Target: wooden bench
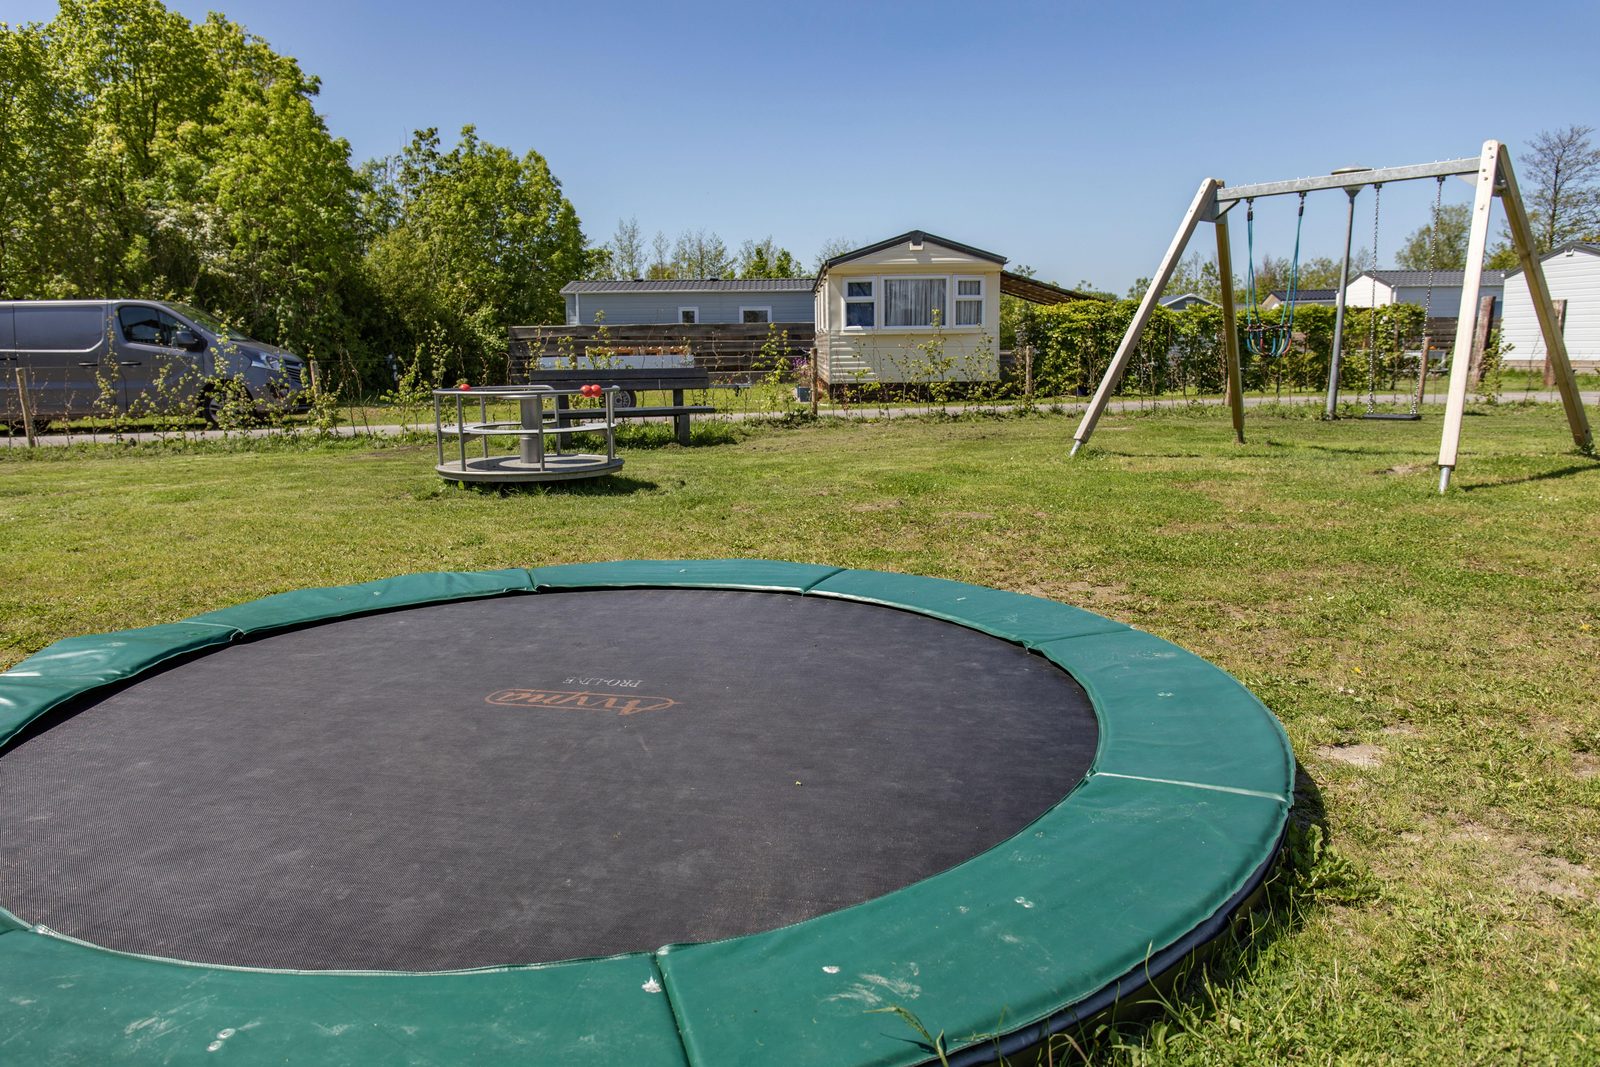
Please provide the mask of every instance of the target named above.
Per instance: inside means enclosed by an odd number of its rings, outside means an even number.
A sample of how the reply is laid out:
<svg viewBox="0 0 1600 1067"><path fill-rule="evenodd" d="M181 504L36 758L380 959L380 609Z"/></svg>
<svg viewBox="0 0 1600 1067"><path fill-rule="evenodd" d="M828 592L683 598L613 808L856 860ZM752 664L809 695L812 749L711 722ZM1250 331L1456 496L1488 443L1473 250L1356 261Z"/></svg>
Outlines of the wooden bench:
<svg viewBox="0 0 1600 1067"><path fill-rule="evenodd" d="M691 415L715 413L715 406L684 404L684 392L693 389L708 389L711 384L709 371L697 367L674 368L532 369L528 372L529 384L543 384L561 388L593 383L608 386L614 385L634 395L647 391L670 391L673 404L653 406L615 406L615 419L671 417L675 420L677 442L686 445L690 443L690 419ZM567 396L558 396L556 400L558 425L567 425L575 416L568 416Z"/></svg>

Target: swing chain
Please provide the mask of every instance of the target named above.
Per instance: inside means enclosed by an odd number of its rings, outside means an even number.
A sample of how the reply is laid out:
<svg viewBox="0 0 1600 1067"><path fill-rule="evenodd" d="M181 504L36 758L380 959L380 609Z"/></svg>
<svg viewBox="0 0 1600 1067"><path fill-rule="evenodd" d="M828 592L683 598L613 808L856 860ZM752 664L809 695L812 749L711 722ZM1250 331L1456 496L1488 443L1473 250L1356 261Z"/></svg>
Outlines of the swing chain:
<svg viewBox="0 0 1600 1067"><path fill-rule="evenodd" d="M1252 355L1272 360L1280 359L1291 348L1295 310L1298 298L1298 270L1306 193L1301 191L1296 222L1295 244L1285 303L1287 310L1281 313L1278 323L1268 323L1260 318L1253 249L1253 198L1246 198L1247 212L1247 279L1248 301L1243 332L1245 349Z"/></svg>
<svg viewBox="0 0 1600 1067"><path fill-rule="evenodd" d="M1369 316L1369 331L1367 357L1369 376L1369 390L1367 408L1369 414L1376 410L1377 353L1376 345L1377 335L1377 325L1376 272L1380 261L1378 251L1382 183L1374 183L1373 241L1372 245L1373 277L1369 286L1371 298L1368 310Z"/></svg>
<svg viewBox="0 0 1600 1067"><path fill-rule="evenodd" d="M1410 412L1413 416L1419 414L1419 401L1425 389L1426 358L1431 347L1431 311L1437 264L1439 230L1441 225L1442 195L1445 183L1445 176L1438 176L1428 246L1428 274L1421 350L1418 361L1418 383L1411 400Z"/></svg>

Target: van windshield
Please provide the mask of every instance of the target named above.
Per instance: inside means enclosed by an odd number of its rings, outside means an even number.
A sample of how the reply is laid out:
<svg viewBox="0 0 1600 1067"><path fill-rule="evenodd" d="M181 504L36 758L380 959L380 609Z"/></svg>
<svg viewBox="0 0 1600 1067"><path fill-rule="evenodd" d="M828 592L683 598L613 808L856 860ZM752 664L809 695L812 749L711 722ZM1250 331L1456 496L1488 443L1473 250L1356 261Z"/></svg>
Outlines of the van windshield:
<svg viewBox="0 0 1600 1067"><path fill-rule="evenodd" d="M192 306L179 303L170 303L169 306L211 333L220 335L224 334L232 340L262 343L245 335L240 331L226 326L213 315L206 311Z"/></svg>

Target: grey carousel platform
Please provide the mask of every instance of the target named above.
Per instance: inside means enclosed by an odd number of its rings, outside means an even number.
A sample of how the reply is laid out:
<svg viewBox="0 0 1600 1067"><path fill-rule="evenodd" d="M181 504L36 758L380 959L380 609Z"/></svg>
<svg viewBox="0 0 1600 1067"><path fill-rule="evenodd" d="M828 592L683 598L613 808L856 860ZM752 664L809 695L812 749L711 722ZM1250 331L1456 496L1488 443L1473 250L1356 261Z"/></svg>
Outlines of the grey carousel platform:
<svg viewBox="0 0 1600 1067"><path fill-rule="evenodd" d="M564 406L570 397L583 395L580 387L533 386L498 386L433 391L437 454L436 471L447 480L465 483L520 484L577 480L615 473L624 465L615 448L615 403L619 388L614 386L603 388L604 405L598 409L579 409L579 421L570 421L575 410ZM562 443L578 432L603 434L607 446L604 454L564 451ZM498 421L489 419L489 403L518 403L518 420ZM491 446L496 438L513 438L517 447L514 453L496 453ZM468 421L471 403L476 404L478 421ZM446 422L446 411L453 405L454 423ZM454 436L454 447L447 449L447 439Z"/></svg>

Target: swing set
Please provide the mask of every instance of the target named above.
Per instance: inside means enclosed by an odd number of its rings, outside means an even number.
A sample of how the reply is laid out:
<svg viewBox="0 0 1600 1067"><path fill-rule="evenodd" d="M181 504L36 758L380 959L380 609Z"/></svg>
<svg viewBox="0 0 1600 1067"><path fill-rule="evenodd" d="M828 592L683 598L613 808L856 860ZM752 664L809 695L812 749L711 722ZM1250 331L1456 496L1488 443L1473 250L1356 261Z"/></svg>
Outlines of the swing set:
<svg viewBox="0 0 1600 1067"><path fill-rule="evenodd" d="M1438 460L1440 493L1446 492L1457 464L1491 207L1495 196L1502 200L1512 244L1529 289L1574 443L1584 453L1592 453L1595 446L1508 154L1500 141L1486 141L1480 156L1394 168L1343 168L1328 175L1233 187L1211 177L1202 182L1076 430L1071 454L1075 456L1090 437L1124 374L1141 337L1199 222L1214 224L1221 287L1227 398L1237 442L1244 443L1244 411L1240 366L1240 337L1250 354L1271 360L1282 356L1293 342L1294 306L1297 298L1300 236L1307 193L1342 188L1349 197L1342 278L1348 278L1356 196L1364 187L1374 188L1374 252L1376 256L1382 186L1391 183L1432 178L1438 182L1429 242L1430 267L1425 316L1431 318L1434 258L1443 181L1452 174L1466 177L1476 186ZM1299 196L1295 250L1285 308L1277 322L1262 321L1256 296L1253 241L1255 199L1283 195ZM1378 338L1375 307L1369 317L1366 358L1368 373L1367 419L1418 419L1432 337L1425 326L1418 363L1418 380L1408 413L1389 413L1377 411ZM1246 204L1247 247L1251 256L1244 327L1239 329L1235 308L1227 213L1242 201ZM1336 419L1348 282L1339 291L1324 416Z"/></svg>

